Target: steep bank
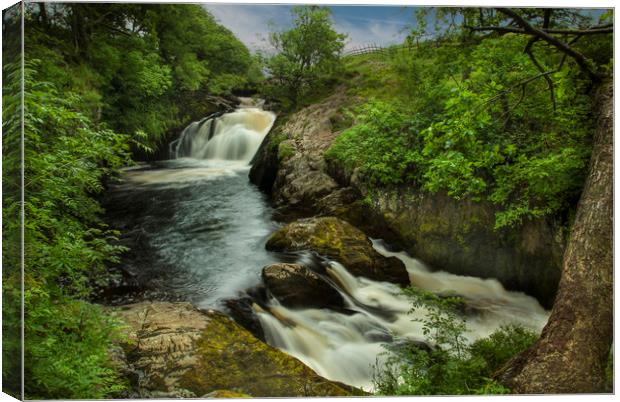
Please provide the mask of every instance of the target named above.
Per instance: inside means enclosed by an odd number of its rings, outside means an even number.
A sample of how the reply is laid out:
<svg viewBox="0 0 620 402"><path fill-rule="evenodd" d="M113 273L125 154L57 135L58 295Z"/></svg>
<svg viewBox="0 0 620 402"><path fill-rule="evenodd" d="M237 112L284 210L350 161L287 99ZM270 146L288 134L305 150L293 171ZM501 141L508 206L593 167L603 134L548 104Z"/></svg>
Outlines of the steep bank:
<svg viewBox="0 0 620 402"><path fill-rule="evenodd" d="M497 278L507 289L523 291L534 296L547 308L552 305L557 287L565 241L562 229L552 222L541 220L499 230L494 229L494 218L497 207L487 202L466 199L456 200L440 193L431 194L414 187L369 188L359 171L347 171L335 161L326 161L324 154L338 135L353 122L347 122L342 110L356 103L357 99L346 94L344 88L338 88L332 96L279 120L259 149L250 172L251 181L270 194L277 207L305 215L335 215L363 229L371 235L388 239L429 264L433 269L486 278Z"/></svg>

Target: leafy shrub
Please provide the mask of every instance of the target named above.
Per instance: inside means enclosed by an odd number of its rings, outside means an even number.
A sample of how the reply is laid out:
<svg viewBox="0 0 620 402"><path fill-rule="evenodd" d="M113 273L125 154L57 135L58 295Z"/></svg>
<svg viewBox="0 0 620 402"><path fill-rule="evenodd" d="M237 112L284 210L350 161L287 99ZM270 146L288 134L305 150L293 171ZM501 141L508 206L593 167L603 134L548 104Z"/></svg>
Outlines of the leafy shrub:
<svg viewBox="0 0 620 402"><path fill-rule="evenodd" d="M415 165L422 159L416 144L415 129L416 121L407 117L405 113L393 104L376 100L363 105L358 111L357 124L343 132L334 142L325 154L326 159L340 160L348 170L359 167L369 183L379 185L393 185L400 184L407 180L414 180L416 176Z"/></svg>
<svg viewBox="0 0 620 402"><path fill-rule="evenodd" d="M412 299L412 311L423 306L427 311L425 318L418 319L423 325L423 332L431 348L426 348L406 341L386 346L389 353L386 364L382 367L375 367L374 385L377 393L381 395L428 395L499 394L509 393L511 391L490 378L492 373L509 359L529 347L538 337L529 330L514 326L503 327L488 337L479 340L470 345L466 344L464 336L466 329L465 323L456 310L462 302L458 297L441 297L419 289L409 288L404 292Z"/></svg>
<svg viewBox="0 0 620 402"><path fill-rule="evenodd" d="M575 205L585 178L585 171L591 150L590 139L592 131L591 102L587 95L586 81L568 65L553 75L555 108L543 79L528 81L527 86L518 84L539 73L522 51L526 40L513 34L456 47L450 42L432 52L423 50L385 60L404 76L401 83L412 92L410 97L383 101L371 99L356 110L355 125L341 133L326 153L326 157L340 162L349 172L358 167L369 186L413 185L430 192L444 191L454 198L470 197L475 200L485 199L502 207L496 216L496 228L519 224L525 219L535 219L565 212ZM558 62L557 55L543 54L537 50L537 58L551 64Z"/></svg>
<svg viewBox="0 0 620 402"><path fill-rule="evenodd" d="M59 92L54 84L37 81L38 61L27 61L24 70L24 142L25 208L24 243L25 267L24 285L25 333L25 398L102 398L123 389L123 385L110 359L109 349L117 336L117 325L98 307L83 300L89 295L89 281L104 273L106 262L117 260L121 247L110 245L118 233L107 229L100 219L101 208L92 195L104 190L100 180L106 175L111 175L128 160L128 137L111 131L95 123L76 110L82 100L75 94ZM20 123L17 114L4 119L3 128L7 140L3 143L4 169L9 190L19 185L21 149L19 145ZM2 262L13 268L4 279L3 292L7 294L18 293L20 256L10 252ZM10 86L3 97L7 113L13 113L20 101L19 80L10 80ZM20 226L19 214L7 214L2 226L7 239L19 232ZM19 193L11 190L4 198L5 205L17 205ZM6 65L4 72L10 77L19 74L19 65ZM3 306L10 317L17 306ZM3 349L6 358L13 352ZM6 325L19 325L14 321Z"/></svg>

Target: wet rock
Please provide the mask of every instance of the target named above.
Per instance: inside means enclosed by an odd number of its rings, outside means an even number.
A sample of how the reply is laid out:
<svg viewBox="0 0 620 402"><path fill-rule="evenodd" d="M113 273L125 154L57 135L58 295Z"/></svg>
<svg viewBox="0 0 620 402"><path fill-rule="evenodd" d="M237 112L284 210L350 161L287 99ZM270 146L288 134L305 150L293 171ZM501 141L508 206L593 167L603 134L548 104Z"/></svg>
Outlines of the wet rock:
<svg viewBox="0 0 620 402"><path fill-rule="evenodd" d="M273 295L284 305L290 307L314 307L318 308L333 307L344 307L344 301L340 293L316 273L304 266L299 264L291 264L281 263L267 266L263 268L262 275L263 280L266 286Z"/></svg>
<svg viewBox="0 0 620 402"><path fill-rule="evenodd" d="M401 239L407 251L435 269L440 269L454 274L498 279L506 289L523 291L537 298L545 308L550 308L556 293L560 275L565 240L561 226L544 220L526 221L516 227L494 229L497 207L487 202L468 199L456 200L442 193L430 194L410 187L397 190L381 190L374 193L370 207Z"/></svg>
<svg viewBox="0 0 620 402"><path fill-rule="evenodd" d="M353 275L362 276L379 281L386 281L406 285L410 283L409 277L404 265L401 261L393 257L388 258L381 255L373 248L370 241L363 232L346 222L334 217L323 217L298 220L287 225L272 234L266 245L267 250L281 251L312 250L326 257L337 261L344 265Z"/></svg>
<svg viewBox="0 0 620 402"><path fill-rule="evenodd" d="M265 342L265 337L263 329L253 307L255 301L249 296L243 296L236 299L228 299L224 301L224 305L227 307L229 315L239 324L251 333L257 338Z"/></svg>
<svg viewBox="0 0 620 402"><path fill-rule="evenodd" d="M274 124L274 129L265 137L253 159L250 163L251 167L249 174L250 182L256 185L265 192L270 192L276 179L278 173L279 165L277 146L273 133L276 131L279 124L278 119Z"/></svg>
<svg viewBox="0 0 620 402"><path fill-rule="evenodd" d="M114 308L113 313L127 324L126 332L128 340L123 346L127 366L136 372L142 373L134 390L136 397L194 397L224 390L257 397L334 396L361 395L361 391L319 376L298 360L262 342L226 316L219 312L198 310L189 303L156 302L135 304Z"/></svg>
<svg viewBox="0 0 620 402"><path fill-rule="evenodd" d="M368 331L364 334L364 337L368 340L372 342L376 342L389 343L393 341L393 338L388 332L374 329L376 330L372 330Z"/></svg>

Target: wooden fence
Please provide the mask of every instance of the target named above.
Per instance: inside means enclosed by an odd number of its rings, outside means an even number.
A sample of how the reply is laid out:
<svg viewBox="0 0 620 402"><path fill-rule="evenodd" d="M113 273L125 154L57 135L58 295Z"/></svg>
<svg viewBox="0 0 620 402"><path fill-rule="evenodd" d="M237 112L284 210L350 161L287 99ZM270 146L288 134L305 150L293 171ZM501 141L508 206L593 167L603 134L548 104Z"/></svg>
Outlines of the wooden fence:
<svg viewBox="0 0 620 402"><path fill-rule="evenodd" d="M416 48L416 44L410 43L404 43L404 44L387 47L382 47L375 44L370 44L348 50L343 53L342 57L351 57L360 55L371 54L386 55L391 55L395 54L399 52L409 52Z"/></svg>

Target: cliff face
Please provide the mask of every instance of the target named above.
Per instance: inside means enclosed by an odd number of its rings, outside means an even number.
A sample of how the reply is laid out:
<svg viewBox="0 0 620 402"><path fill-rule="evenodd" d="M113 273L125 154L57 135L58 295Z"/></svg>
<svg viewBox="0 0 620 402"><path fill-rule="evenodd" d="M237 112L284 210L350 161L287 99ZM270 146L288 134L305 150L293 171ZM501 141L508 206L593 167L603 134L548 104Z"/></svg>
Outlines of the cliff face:
<svg viewBox="0 0 620 402"><path fill-rule="evenodd" d="M357 102L338 92L328 98L277 122L273 131L268 135L255 158L249 179L270 194L277 206L293 214L337 216L361 228L371 236L383 238L399 246L436 269L458 274L497 279L508 289L522 291L536 297L546 309L552 305L559 281L561 264L566 240L560 227L549 221L526 222L519 226L500 230L494 230L496 206L486 202L478 202L466 199L456 200L440 193L433 194L411 187L369 189L358 171L349 172L334 162L325 160L324 153L339 134L338 128L342 108Z"/></svg>

